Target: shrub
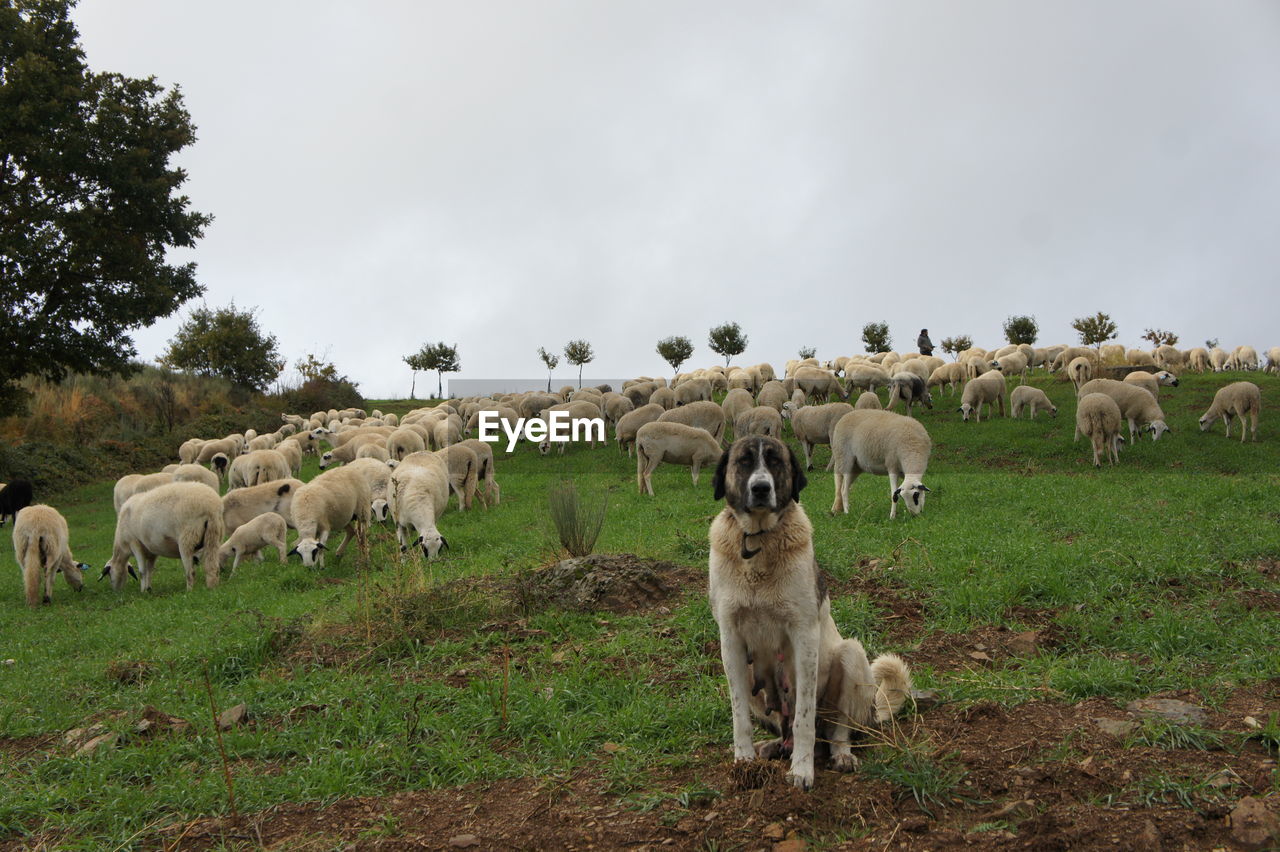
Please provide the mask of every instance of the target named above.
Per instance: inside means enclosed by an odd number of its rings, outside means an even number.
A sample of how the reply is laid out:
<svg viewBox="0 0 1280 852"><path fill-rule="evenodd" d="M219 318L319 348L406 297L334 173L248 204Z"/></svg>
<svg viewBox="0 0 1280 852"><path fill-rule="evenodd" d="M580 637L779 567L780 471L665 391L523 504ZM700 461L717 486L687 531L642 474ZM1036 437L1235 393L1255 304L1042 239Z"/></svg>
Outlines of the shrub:
<svg viewBox="0 0 1280 852"><path fill-rule="evenodd" d="M573 557L583 557L591 554L603 526L607 508L607 496L597 500L581 500L576 487L572 482L565 481L552 487L549 493L549 509L560 543Z"/></svg>

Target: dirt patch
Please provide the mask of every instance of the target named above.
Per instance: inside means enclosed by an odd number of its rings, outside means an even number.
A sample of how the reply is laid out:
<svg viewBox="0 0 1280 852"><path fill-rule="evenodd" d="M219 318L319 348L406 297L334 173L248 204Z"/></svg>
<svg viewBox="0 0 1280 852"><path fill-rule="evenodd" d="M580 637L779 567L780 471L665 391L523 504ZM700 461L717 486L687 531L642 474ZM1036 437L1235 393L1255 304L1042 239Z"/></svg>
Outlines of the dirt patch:
<svg viewBox="0 0 1280 852"><path fill-rule="evenodd" d="M705 573L674 563L644 558L631 554L595 554L585 557L568 559L522 574L517 581L524 604L531 607L552 606L570 610L633 613L651 609L683 595L691 588L705 588Z"/></svg>

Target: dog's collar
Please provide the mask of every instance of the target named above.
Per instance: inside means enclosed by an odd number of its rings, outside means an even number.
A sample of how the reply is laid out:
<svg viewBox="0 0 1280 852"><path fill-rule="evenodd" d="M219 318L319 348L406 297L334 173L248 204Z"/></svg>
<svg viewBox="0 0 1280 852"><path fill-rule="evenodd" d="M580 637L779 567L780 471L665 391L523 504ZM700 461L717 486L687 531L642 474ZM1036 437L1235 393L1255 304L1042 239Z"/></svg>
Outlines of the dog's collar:
<svg viewBox="0 0 1280 852"><path fill-rule="evenodd" d="M763 548L757 548L753 550L748 547L748 538L754 536L760 536L768 534L777 529L783 522L786 513L790 508L789 506L780 513L775 522L771 527L750 532L744 529L742 531L742 542L740 554L744 560L749 560L759 553ZM738 524L741 526L741 519Z"/></svg>

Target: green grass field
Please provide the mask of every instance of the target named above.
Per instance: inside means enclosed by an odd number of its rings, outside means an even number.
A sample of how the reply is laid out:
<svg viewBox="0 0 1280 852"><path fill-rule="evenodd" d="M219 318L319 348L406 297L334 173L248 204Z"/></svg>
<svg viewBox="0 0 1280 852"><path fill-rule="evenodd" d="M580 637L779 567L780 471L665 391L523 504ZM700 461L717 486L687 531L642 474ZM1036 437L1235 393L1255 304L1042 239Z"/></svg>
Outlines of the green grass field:
<svg viewBox="0 0 1280 852"><path fill-rule="evenodd" d="M225 814L230 806L210 710L247 702L254 723L223 734L240 813L300 802L571 772L594 759L605 742L623 746L605 770L620 807L638 808L664 791L652 773L679 772L709 748L730 756L729 711L718 658L705 650L718 636L700 587L662 614L577 613L515 606L507 590L527 581L527 571L561 558L547 512L547 489L564 478L610 502L597 552L637 554L705 569L707 525L716 511L708 470L695 490L685 469L664 466L655 476L656 499L637 495L634 462L611 446L543 457L527 446L497 461L502 505L461 514L452 507L439 524L452 547L436 562L400 561L391 527L373 529L367 563L353 549L321 574L291 563L247 562L217 589L186 592L179 563L161 559L151 596L131 584L118 594L93 575L80 595L59 580L51 606L28 610L14 568L0 605L0 681L0 844L42 841L54 847L96 849L155 845L160 832L203 815ZM1280 433L1265 410L1258 443L1223 439L1221 425L1201 434L1196 421L1219 385L1244 377L1262 386L1264 405L1280 396L1280 378L1254 375L1191 376L1161 396L1172 434L1124 448L1119 466L1093 470L1088 442L1072 443L1074 402L1070 384L1036 377L1062 410L1056 419L961 422L956 398L942 396L920 417L934 440L925 513L889 521L888 480L864 475L853 488L850 515L831 517L832 477L816 468L802 501L814 523L817 559L835 580L834 614L844 635L857 635L874 652L899 651L913 666L918 686L936 689L947 701L1016 705L1035 698L1068 703L1097 696L1120 702L1162 691L1194 690L1209 706L1280 671L1280 616L1255 600L1280 596L1280 508ZM992 628L1052 628L1054 646L1026 659L955 672L913 656L924 637ZM109 481L50 499L69 519L76 558L100 568L109 556L114 524ZM61 743L62 732L93 722L126 735L119 747L76 758ZM852 589L859 582L920 603L924 624L903 639L884 600ZM141 737L132 728L147 705L192 722L188 732ZM9 527L0 532L0 559L13 564ZM408 402L368 404L403 413Z"/></svg>

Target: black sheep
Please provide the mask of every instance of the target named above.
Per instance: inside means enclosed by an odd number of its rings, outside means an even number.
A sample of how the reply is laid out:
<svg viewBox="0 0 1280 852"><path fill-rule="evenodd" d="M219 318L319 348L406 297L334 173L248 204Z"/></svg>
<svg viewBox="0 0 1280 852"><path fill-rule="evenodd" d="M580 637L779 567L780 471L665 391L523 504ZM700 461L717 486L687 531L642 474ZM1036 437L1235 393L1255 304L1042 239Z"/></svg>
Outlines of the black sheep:
<svg viewBox="0 0 1280 852"><path fill-rule="evenodd" d="M0 488L0 526L4 525L5 519L15 517L17 512L31 504L33 500L33 492L31 483L24 480L18 480L8 483L6 487Z"/></svg>

